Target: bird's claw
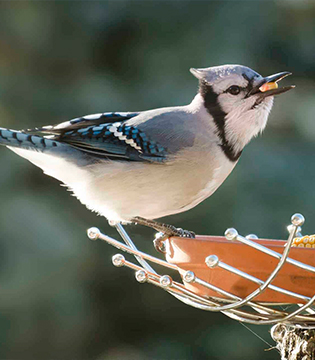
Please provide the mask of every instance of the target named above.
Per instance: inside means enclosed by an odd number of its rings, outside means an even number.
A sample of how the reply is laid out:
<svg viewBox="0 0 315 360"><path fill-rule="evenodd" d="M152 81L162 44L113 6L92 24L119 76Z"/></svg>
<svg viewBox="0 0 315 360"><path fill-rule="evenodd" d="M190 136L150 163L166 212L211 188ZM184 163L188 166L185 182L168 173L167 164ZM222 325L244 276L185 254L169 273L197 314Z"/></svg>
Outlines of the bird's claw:
<svg viewBox="0 0 315 360"><path fill-rule="evenodd" d="M177 232L178 231L180 235L179 235L180 237L191 238L195 238L195 233L191 231L185 230L181 228L177 228Z"/></svg>
<svg viewBox="0 0 315 360"><path fill-rule="evenodd" d="M191 231L185 230L181 228L176 228L175 226L167 224L157 222L153 220L150 220L139 217L136 217L131 220L135 223L139 224L153 228L158 231L162 233L167 237L175 236L180 237L191 238L195 238L195 233Z"/></svg>
<svg viewBox="0 0 315 360"><path fill-rule="evenodd" d="M191 231L185 230L181 228L176 228L173 226L171 226L170 229L169 236L174 236L188 238L195 238L195 233Z"/></svg>
<svg viewBox="0 0 315 360"><path fill-rule="evenodd" d="M186 230L183 230L184 234L183 232L183 237L190 238L195 238L196 235L195 232Z"/></svg>
<svg viewBox="0 0 315 360"><path fill-rule="evenodd" d="M175 228L175 226L173 232L169 231L165 233L163 232L159 232L157 233L153 242L155 249L159 252L166 254L165 240L172 236L175 236L187 238L195 238L195 233L190 231L185 230L181 228Z"/></svg>

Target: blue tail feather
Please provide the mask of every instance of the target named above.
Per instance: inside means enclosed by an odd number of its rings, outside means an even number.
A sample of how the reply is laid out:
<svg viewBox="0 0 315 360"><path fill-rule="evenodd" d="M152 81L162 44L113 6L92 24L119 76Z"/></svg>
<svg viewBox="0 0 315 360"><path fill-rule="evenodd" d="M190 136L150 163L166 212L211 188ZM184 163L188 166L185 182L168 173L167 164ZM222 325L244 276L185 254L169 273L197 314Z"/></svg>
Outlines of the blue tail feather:
<svg viewBox="0 0 315 360"><path fill-rule="evenodd" d="M33 149L42 150L49 148L56 147L62 144L52 139L49 139L41 136L28 134L20 131L11 130L3 128L0 128L0 145L18 147L29 149Z"/></svg>

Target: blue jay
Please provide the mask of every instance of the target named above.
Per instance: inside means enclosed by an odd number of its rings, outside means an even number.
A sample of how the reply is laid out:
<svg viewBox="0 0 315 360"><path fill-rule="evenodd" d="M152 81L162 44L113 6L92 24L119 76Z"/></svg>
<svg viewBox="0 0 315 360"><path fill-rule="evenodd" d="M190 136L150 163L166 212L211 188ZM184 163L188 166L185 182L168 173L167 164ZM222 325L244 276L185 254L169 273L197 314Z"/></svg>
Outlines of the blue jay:
<svg viewBox="0 0 315 360"><path fill-rule="evenodd" d="M278 88L277 82L291 73L282 72L265 78L246 66L237 65L225 65L210 68L190 69L191 73L199 80L199 91L189 105L156 109L142 112L116 112L95 114L73 119L54 126L18 131L0 128L0 143L42 169L44 173L57 179L67 186L79 200L91 210L106 217L112 223L137 223L152 227L169 235L179 235L190 236L190 233L169 225L157 223L155 219L189 210L213 194L228 176L238 161L245 145L265 128L269 113L272 107L274 95L281 94L295 86Z"/></svg>

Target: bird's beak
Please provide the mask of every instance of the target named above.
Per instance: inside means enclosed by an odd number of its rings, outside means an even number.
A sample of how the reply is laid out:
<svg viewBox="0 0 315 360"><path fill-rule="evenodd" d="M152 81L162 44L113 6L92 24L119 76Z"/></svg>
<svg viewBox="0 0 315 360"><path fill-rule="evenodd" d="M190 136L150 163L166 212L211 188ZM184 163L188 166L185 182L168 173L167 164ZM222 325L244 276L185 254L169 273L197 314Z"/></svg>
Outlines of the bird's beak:
<svg viewBox="0 0 315 360"><path fill-rule="evenodd" d="M255 86L250 90L247 96L247 97L256 94L258 94L263 98L280 94L285 92L295 87L295 85L288 86L280 88L278 86L278 82L287 76L291 75L291 73L289 72L283 72L268 76L264 78Z"/></svg>

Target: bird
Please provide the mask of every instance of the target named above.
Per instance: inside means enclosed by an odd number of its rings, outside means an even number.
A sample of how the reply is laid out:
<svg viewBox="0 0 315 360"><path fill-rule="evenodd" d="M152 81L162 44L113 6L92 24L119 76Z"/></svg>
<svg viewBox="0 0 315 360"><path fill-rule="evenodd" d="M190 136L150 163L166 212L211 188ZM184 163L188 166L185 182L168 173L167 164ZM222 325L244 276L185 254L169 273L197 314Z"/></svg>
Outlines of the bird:
<svg viewBox="0 0 315 360"><path fill-rule="evenodd" d="M191 68L190 72L197 78L199 84L197 93L189 105L168 107L136 112L105 112L80 117L54 125L19 131L0 128L0 143L43 170L44 173L57 179L63 184L89 209L103 216L112 224L123 224L134 223L149 226L168 235L193 237L194 233L167 224L159 223L156 219L190 210L215 192L229 175L237 163L246 144L264 130L273 104L274 96L288 91L295 86L278 87L278 82L292 73L286 71L264 77L250 68L242 65L224 65L205 68Z"/></svg>

